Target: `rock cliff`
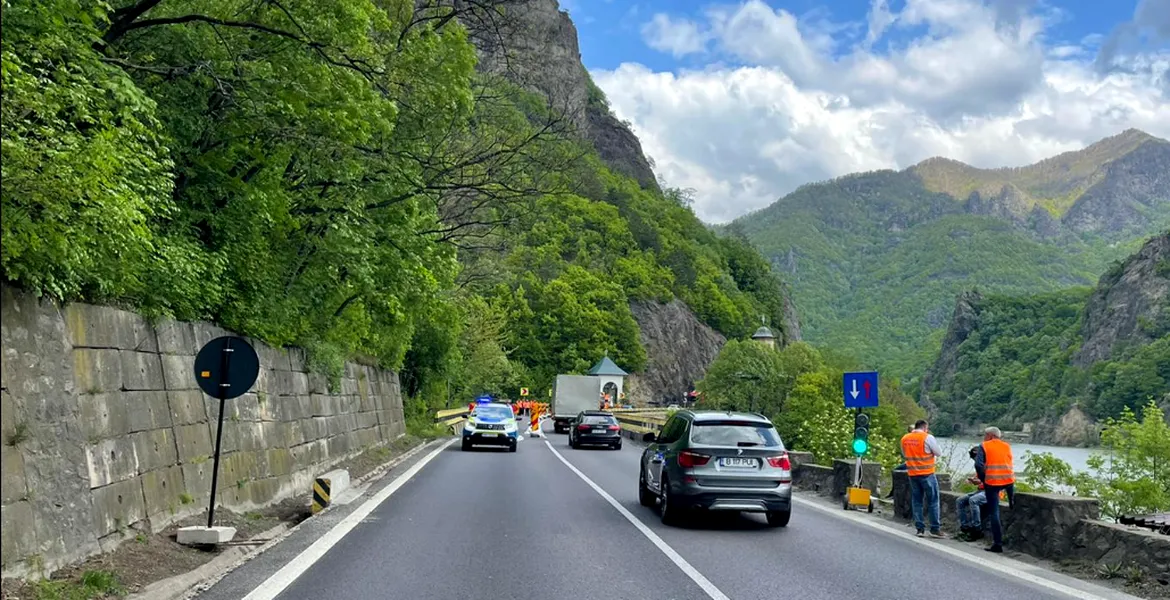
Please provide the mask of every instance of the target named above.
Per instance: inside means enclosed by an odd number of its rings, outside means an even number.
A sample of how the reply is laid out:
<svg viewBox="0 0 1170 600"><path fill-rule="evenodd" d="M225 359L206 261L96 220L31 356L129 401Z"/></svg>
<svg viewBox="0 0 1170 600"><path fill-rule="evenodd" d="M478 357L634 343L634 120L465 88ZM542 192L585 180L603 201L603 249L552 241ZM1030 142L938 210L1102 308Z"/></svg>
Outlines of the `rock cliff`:
<svg viewBox="0 0 1170 600"><path fill-rule="evenodd" d="M956 300L951 319L941 347L940 353L932 368L923 375L921 386L920 404L930 413L935 413L939 407L929 398L932 390L949 389L959 368L959 347L978 327L978 306L983 299L978 291L968 291L960 294Z"/></svg>
<svg viewBox="0 0 1170 600"><path fill-rule="evenodd" d="M1080 288L1032 296L1000 296L966 292L959 296L937 360L920 382L921 404L942 421L953 419L960 424L995 420L1000 425L1034 422L1034 442L1064 445L1090 445L1098 440L1099 426L1094 419L1115 416L1123 406L1140 407L1151 397L1170 407L1165 349L1170 341L1170 230L1148 240L1137 252L1115 266L1101 278L1095 288Z"/></svg>
<svg viewBox="0 0 1170 600"><path fill-rule="evenodd" d="M1121 343L1140 344L1152 341L1151 329L1156 329L1159 322L1170 321L1170 230L1148 241L1137 253L1104 275L1086 304L1081 332L1082 345L1073 362L1083 367L1109 358Z"/></svg>
<svg viewBox="0 0 1170 600"><path fill-rule="evenodd" d="M567 13L560 10L556 0L518 0L504 3L499 25L490 28L493 35L475 34L473 38L480 52L480 68L488 72L503 75L513 82L544 96L554 110L560 112L580 135L594 146L605 163L615 171L633 177L645 188L658 190L658 185L649 161L644 155L639 141L629 128L611 113L603 94L596 88L581 61L576 28Z"/></svg>
<svg viewBox="0 0 1170 600"><path fill-rule="evenodd" d="M667 304L638 302L630 306L640 327L641 341L647 352L649 364L642 373L631 376L627 385L627 400L636 405L646 405L652 402L668 403L680 401L704 375L708 367L718 354L726 340L723 336L698 320L683 302L675 300Z"/></svg>

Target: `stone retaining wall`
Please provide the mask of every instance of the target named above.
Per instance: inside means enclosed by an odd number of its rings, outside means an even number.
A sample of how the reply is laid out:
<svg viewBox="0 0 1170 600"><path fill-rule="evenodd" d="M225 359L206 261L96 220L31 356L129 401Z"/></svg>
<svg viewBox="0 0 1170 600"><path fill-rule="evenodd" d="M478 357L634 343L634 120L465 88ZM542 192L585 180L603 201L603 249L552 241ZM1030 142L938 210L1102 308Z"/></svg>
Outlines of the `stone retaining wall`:
<svg viewBox="0 0 1170 600"><path fill-rule="evenodd" d="M802 464L793 471L793 484L796 488L811 491L823 495L833 495L833 488L835 480L833 469L827 466L812 464Z"/></svg>
<svg viewBox="0 0 1170 600"><path fill-rule="evenodd" d="M1012 508L1005 502L1000 505L1005 547L1034 556L1054 560L1069 560L1140 566L1153 576L1170 572L1170 537L1135 528L1099 521L1099 505L1096 499L1062 495L1017 492ZM958 531L956 500L966 494L943 489L940 493L940 519L945 529ZM894 514L904 519L910 519L908 482L905 472L894 472Z"/></svg>
<svg viewBox="0 0 1170 600"><path fill-rule="evenodd" d="M206 341L230 333L213 325L164 320L153 326L134 312L74 303L61 307L4 286L0 314L2 426L2 576L39 575L121 543L131 529L158 531L175 521L207 509L218 403L198 390L193 373L194 355ZM330 392L325 378L308 372L299 349L280 350L252 340L260 359L261 371L252 393L227 401L217 503L234 510L247 510L308 492L311 479L346 458L369 447L395 439L406 431L397 373L348 363L338 389Z"/></svg>

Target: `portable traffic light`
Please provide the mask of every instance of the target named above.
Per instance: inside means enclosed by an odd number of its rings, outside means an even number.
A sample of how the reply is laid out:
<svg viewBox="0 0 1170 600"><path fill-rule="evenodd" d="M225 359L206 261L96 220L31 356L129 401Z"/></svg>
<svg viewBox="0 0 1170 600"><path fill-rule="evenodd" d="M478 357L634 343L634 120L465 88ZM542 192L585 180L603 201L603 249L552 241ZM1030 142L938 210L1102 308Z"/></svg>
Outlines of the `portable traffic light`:
<svg viewBox="0 0 1170 600"><path fill-rule="evenodd" d="M861 456L867 453L869 446L868 438L869 434L868 425L869 427L869 417L863 413L858 412L855 417L855 428L853 440L851 446L853 451L856 455Z"/></svg>

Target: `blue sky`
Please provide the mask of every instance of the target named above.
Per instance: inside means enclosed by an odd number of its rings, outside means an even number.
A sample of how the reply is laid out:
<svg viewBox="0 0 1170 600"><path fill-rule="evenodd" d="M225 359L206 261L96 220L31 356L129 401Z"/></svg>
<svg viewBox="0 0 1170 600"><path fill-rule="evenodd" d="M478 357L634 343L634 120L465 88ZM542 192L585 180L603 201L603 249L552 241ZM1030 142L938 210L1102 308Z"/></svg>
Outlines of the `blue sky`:
<svg viewBox="0 0 1170 600"><path fill-rule="evenodd" d="M640 63L655 70L703 67L703 61L690 57L677 58L649 47L642 38L640 29L656 13L697 17L707 8L715 5L732 3L701 0L642 0L633 2L618 0L561 0L561 7L570 13L577 28L583 61L588 69L614 69L624 62ZM1068 43L1077 43L1092 35L1104 35L1132 17L1135 4L1132 0L1066 0L1051 5L1060 11L1061 17L1049 33L1055 38ZM841 25L864 25L870 6L869 0L790 0L767 2L770 6L786 10L799 17ZM908 41L916 31L906 31L896 38L894 43ZM897 10L904 2L896 0L889 5L892 10ZM855 33L858 38L864 37L864 27L857 27Z"/></svg>
<svg viewBox="0 0 1170 600"><path fill-rule="evenodd" d="M721 0L560 0L577 26L583 62L608 97L616 116L630 122L655 166L656 173L668 186L694 189L696 213L708 222L723 222L764 206L802 184L864 170L908 167L931 156L943 155L981 167L1017 166L1080 147L1131 127L1170 138L1170 0Z"/></svg>

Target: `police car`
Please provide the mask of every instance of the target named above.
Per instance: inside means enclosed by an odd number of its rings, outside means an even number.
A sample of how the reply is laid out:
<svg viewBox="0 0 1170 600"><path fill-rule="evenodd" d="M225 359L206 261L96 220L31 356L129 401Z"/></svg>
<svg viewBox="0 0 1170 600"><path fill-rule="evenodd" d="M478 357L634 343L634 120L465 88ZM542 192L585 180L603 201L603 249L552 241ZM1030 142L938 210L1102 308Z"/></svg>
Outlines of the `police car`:
<svg viewBox="0 0 1170 600"><path fill-rule="evenodd" d="M478 403L469 415L462 432L462 451L470 451L474 445L507 446L510 452L516 452L519 435L518 426L512 407L508 404L496 403Z"/></svg>

